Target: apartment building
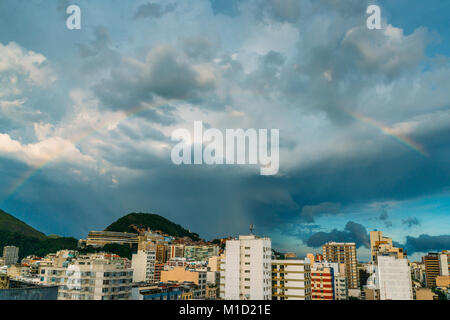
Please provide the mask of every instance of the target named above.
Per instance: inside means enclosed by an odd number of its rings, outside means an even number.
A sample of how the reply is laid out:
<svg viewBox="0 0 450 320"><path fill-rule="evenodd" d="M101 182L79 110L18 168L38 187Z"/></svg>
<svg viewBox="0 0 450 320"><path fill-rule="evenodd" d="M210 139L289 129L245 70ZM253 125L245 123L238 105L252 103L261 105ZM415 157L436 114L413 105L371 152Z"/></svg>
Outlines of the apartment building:
<svg viewBox="0 0 450 320"><path fill-rule="evenodd" d="M359 289L359 278L357 268L357 264L356 243L346 243L328 242L322 246L323 255L323 259L328 262L333 262L345 265L345 275L347 280L348 288L351 289Z"/></svg>
<svg viewBox="0 0 450 320"><path fill-rule="evenodd" d="M133 282L155 282L155 274L156 254L156 250L139 250L137 253L132 255L131 267L133 270Z"/></svg>
<svg viewBox="0 0 450 320"><path fill-rule="evenodd" d="M278 260L272 260L272 300L311 300L311 271L309 262L293 258L294 259Z"/></svg>
<svg viewBox="0 0 450 320"><path fill-rule="evenodd" d="M272 287L271 258L272 254L271 249L271 240L268 238L261 238L254 235L243 235L236 239L226 241L225 255L221 262L220 295L222 299L231 300L270 300L272 297Z"/></svg>
<svg viewBox="0 0 450 320"><path fill-rule="evenodd" d="M397 259L402 259L406 257L406 254L402 248L398 248L393 245L392 238L384 237L382 231L370 231L370 241L371 259L374 264L378 261L376 261L378 254L383 254L387 253L391 255L395 255Z"/></svg>
<svg viewBox="0 0 450 320"><path fill-rule="evenodd" d="M412 283L410 269L407 259L399 259L392 255L378 255L377 259L376 274L376 284L379 291L380 300L413 300Z"/></svg>
<svg viewBox="0 0 450 320"><path fill-rule="evenodd" d="M189 245L184 247L184 256L187 260L202 261L207 261L210 257L217 256L219 252L219 247L216 245Z"/></svg>
<svg viewBox="0 0 450 320"><path fill-rule="evenodd" d="M113 244L111 243L119 244L123 244L138 245L138 234L132 233L117 232L107 231L90 231L86 240L86 246L102 247L107 244Z"/></svg>
<svg viewBox="0 0 450 320"><path fill-rule="evenodd" d="M57 263L47 266L41 267L39 272L41 284L59 286L58 300L128 300L131 294L131 287L133 275L133 270L127 267L126 259L121 258L116 255L106 254L89 254L70 258L62 264Z"/></svg>
<svg viewBox="0 0 450 320"><path fill-rule="evenodd" d="M183 244L172 244L168 246L168 259L179 258L183 258L184 256L184 251L185 245Z"/></svg>
<svg viewBox="0 0 450 320"><path fill-rule="evenodd" d="M322 264L315 264L311 271L311 282L312 300L334 300L334 273L331 267L326 266Z"/></svg>
<svg viewBox="0 0 450 320"><path fill-rule="evenodd" d="M18 261L19 257L18 252L19 254L19 248L14 246L5 246L3 249L3 260L4 265L8 265L7 266L16 264Z"/></svg>
<svg viewBox="0 0 450 320"><path fill-rule="evenodd" d="M421 258L425 266L425 272L426 286L429 288L436 286L436 277L441 276L449 276L449 256L447 250L442 253L431 253Z"/></svg>

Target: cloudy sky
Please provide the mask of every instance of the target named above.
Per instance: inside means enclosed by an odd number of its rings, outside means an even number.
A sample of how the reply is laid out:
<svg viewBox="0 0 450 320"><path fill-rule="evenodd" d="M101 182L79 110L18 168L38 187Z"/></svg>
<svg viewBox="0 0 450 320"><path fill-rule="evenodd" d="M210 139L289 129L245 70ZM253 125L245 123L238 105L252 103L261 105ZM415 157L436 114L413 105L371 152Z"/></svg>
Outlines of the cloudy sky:
<svg viewBox="0 0 450 320"><path fill-rule="evenodd" d="M1 0L0 9L0 207L47 234L85 237L89 230L102 228L128 212L156 212L210 239L247 232L249 223L254 223L258 234L272 236L274 248L301 254L318 251L321 244L329 240L358 242L360 260L367 260L367 233L373 229L383 230L417 259L425 251L450 249L450 27L448 20L450 5L447 1L391 0L380 1L346 0L207 0L183 1ZM274 176L260 176L257 166L175 166L170 159L172 133L177 127L192 130L195 119L212 128L280 128L280 172ZM366 26L368 4L378 4L382 9L382 30L369 30ZM81 30L66 29L66 8L71 4L79 4L82 14Z"/></svg>

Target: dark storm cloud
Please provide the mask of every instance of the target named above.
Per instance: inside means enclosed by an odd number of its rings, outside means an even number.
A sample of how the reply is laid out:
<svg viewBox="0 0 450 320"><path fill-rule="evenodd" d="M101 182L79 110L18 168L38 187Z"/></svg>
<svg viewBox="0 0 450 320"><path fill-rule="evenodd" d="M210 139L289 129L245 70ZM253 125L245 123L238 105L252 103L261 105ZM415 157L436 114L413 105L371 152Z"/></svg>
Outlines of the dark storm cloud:
<svg viewBox="0 0 450 320"><path fill-rule="evenodd" d="M358 249L360 246L369 247L369 237L365 227L363 225L350 221L346 225L344 230L342 231L335 229L329 232L320 232L316 233L309 238L305 243L310 247L316 248L321 246L327 242L331 241L342 242L355 242Z"/></svg>
<svg viewBox="0 0 450 320"><path fill-rule="evenodd" d="M152 102L155 96L157 96L167 99L179 99L189 101L197 101L201 98L198 93L208 91L214 86L213 80L201 81L199 72L192 67L192 65L182 59L179 52L175 48L168 46L161 46L155 48L150 51L145 62L132 61L128 60L123 61L121 65L111 71L111 77L99 83L95 88L98 96L102 101L106 107L115 110L133 108L142 104Z"/></svg>
<svg viewBox="0 0 450 320"><path fill-rule="evenodd" d="M135 13L133 17L134 19L153 18L161 18L162 16L175 10L177 6L175 3L170 3L165 6L163 6L157 3L153 3L149 2L148 3L142 4L138 6Z"/></svg>
<svg viewBox="0 0 450 320"><path fill-rule="evenodd" d="M339 203L330 203L326 202L318 205L308 205L303 207L300 215L302 219L306 221L307 222L314 222L316 217L320 215L329 214L334 214L332 215L339 213L341 207Z"/></svg>
<svg viewBox="0 0 450 320"><path fill-rule="evenodd" d="M408 217L407 219L403 219L402 222L402 224L406 225L409 228L411 228L415 226L419 226L420 224L419 220L415 217Z"/></svg>
<svg viewBox="0 0 450 320"><path fill-rule="evenodd" d="M407 236L404 247L409 255L419 252L424 253L431 251L438 252L436 251L449 250L450 248L450 235L431 236L429 235L423 234L418 237Z"/></svg>

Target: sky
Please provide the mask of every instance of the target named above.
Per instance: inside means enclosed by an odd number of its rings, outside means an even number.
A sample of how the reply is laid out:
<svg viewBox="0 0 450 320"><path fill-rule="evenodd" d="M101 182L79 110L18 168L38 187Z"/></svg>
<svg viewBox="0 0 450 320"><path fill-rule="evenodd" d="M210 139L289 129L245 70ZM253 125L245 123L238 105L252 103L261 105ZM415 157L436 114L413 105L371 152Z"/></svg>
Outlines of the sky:
<svg viewBox="0 0 450 320"><path fill-rule="evenodd" d="M406 250L412 260L418 260L424 252L450 249L450 27L448 20L450 5L447 1L391 0L198 0L192 1L2 0L0 8L0 207L44 233L83 238L89 230L100 230L128 212L155 212L209 239L246 233L253 223L257 234L271 236L274 249L299 253L320 252L320 245L329 240L357 242L359 259L368 260L368 231L381 230ZM224 129L248 128L280 130L280 168L277 175L263 177L254 165L176 165L171 162L172 132L179 127L192 131L194 121L202 121L206 127ZM368 5L381 6L382 29L373 31L366 27ZM81 8L81 30L68 30L66 8L73 3Z"/></svg>

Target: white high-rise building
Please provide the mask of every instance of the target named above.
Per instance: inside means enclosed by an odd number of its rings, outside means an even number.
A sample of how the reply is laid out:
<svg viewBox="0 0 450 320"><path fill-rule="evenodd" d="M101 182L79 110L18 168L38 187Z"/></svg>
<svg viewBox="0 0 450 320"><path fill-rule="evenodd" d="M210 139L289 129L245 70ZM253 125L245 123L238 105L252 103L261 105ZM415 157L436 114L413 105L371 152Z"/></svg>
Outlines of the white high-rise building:
<svg viewBox="0 0 450 320"><path fill-rule="evenodd" d="M378 255L376 270L376 284L379 289L380 300L413 300L412 283L410 270L407 259L398 259L394 256L386 256Z"/></svg>
<svg viewBox="0 0 450 320"><path fill-rule="evenodd" d="M244 236L239 236L239 239L233 240L227 240L226 245L225 256L221 263L220 295L222 299L231 300L270 300L272 296L271 267L271 240L268 238L261 238L254 235L248 235Z"/></svg>
<svg viewBox="0 0 450 320"><path fill-rule="evenodd" d="M152 250L139 250L137 253L132 255L133 282L154 282L155 271L156 251Z"/></svg>
<svg viewBox="0 0 450 320"><path fill-rule="evenodd" d="M448 255L443 253L441 254L439 254L439 260L440 276L449 276L449 270L448 259Z"/></svg>
<svg viewBox="0 0 450 320"><path fill-rule="evenodd" d="M7 265L12 265L17 263L19 258L18 254L19 250L19 248L14 246L5 246L3 249L3 256L4 264Z"/></svg>

